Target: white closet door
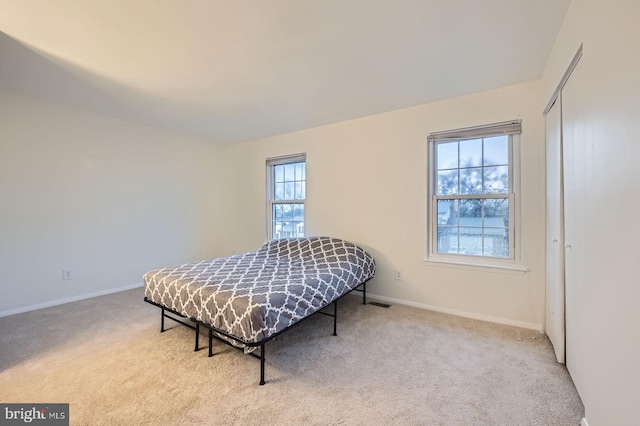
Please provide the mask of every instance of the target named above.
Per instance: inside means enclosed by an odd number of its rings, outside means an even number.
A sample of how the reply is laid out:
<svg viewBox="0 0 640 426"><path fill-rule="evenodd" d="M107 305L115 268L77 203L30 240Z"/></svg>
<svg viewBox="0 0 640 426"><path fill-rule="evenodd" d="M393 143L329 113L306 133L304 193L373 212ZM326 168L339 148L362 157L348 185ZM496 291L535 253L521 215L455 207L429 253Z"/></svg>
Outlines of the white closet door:
<svg viewBox="0 0 640 426"><path fill-rule="evenodd" d="M546 332L554 348L557 360L561 363L565 363L565 289L564 222L562 142L562 98L560 95L546 116L546 321Z"/></svg>
<svg viewBox="0 0 640 426"><path fill-rule="evenodd" d="M585 157L586 149L585 145L582 141L583 124L579 118L584 117L580 95L586 84L578 65L564 86L562 93L563 101L562 110L563 171L564 193L564 233L565 279L565 317L566 349L565 364L573 377L575 370L580 368L580 358L575 348L581 348L578 312L583 290L579 287L579 283L584 281L583 272L575 266L585 263L583 256L584 245L578 237L585 234L586 230L584 218L586 213L585 201L588 196L587 175L588 169Z"/></svg>

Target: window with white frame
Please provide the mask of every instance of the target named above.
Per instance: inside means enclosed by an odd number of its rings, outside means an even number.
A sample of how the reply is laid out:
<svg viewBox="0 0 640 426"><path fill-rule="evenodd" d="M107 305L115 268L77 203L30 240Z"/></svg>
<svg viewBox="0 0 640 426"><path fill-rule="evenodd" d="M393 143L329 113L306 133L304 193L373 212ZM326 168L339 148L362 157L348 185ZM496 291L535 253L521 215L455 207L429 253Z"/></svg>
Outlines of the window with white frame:
<svg viewBox="0 0 640 426"><path fill-rule="evenodd" d="M306 154L297 154L295 155L268 159L266 163L267 171L267 231L268 239L293 238L305 236L304 224L306 191Z"/></svg>
<svg viewBox="0 0 640 426"><path fill-rule="evenodd" d="M518 203L519 191L519 136L521 132L521 120L434 133L428 136L429 150L429 242L428 255L430 259L465 263L494 264L515 263L518 259L517 236L519 215Z"/></svg>

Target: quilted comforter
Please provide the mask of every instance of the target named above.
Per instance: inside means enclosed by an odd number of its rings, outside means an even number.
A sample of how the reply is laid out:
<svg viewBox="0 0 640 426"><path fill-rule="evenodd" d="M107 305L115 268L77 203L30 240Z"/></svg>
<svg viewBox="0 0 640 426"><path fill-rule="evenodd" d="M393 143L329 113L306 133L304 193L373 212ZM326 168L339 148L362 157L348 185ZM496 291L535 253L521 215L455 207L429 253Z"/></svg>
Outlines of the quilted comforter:
<svg viewBox="0 0 640 426"><path fill-rule="evenodd" d="M308 238L272 240L259 249L252 252L150 271L144 275L145 296L149 300L233 336L238 344L252 346L287 328L324 307L374 276L375 262L371 255L357 245L340 239L327 237L306 237Z"/></svg>

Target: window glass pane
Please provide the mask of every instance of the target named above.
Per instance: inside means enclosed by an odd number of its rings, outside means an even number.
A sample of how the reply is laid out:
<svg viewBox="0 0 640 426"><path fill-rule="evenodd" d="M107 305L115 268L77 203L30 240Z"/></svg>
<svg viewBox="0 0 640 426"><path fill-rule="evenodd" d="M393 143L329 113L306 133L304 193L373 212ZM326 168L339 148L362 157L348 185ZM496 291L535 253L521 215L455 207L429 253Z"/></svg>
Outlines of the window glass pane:
<svg viewBox="0 0 640 426"><path fill-rule="evenodd" d="M284 180L288 182L289 181L294 181L295 179L295 164L288 164L284 165L285 170L284 171Z"/></svg>
<svg viewBox="0 0 640 426"><path fill-rule="evenodd" d="M485 216L484 227L509 227L509 198L501 198L499 199L488 199L484 200L484 214Z"/></svg>
<svg viewBox="0 0 640 426"><path fill-rule="evenodd" d="M438 226L437 229L438 234L437 243L437 253L458 253L458 228L450 226Z"/></svg>
<svg viewBox="0 0 640 426"><path fill-rule="evenodd" d="M301 182L295 182L295 194L294 198L297 199L301 199L305 198L302 196L302 187L303 183Z"/></svg>
<svg viewBox="0 0 640 426"><path fill-rule="evenodd" d="M284 188L284 184L282 183L277 183L275 184L274 195L274 199L276 200L280 200L285 199Z"/></svg>
<svg viewBox="0 0 640 426"><path fill-rule="evenodd" d="M283 238L295 238L304 236L304 204L300 203L282 203L282 204L273 204L272 236L274 239Z"/></svg>
<svg viewBox="0 0 640 426"><path fill-rule="evenodd" d="M292 221L293 219L293 205L291 204L283 204L283 220L286 221Z"/></svg>
<svg viewBox="0 0 640 426"><path fill-rule="evenodd" d="M484 228L484 250L483 254L486 256L505 258L509 258L509 247L508 234L509 236L508 228Z"/></svg>
<svg viewBox="0 0 640 426"><path fill-rule="evenodd" d="M449 142L447 143L437 143L436 147L437 169L443 169L458 168L458 142Z"/></svg>
<svg viewBox="0 0 640 426"><path fill-rule="evenodd" d="M508 141L508 136L504 135L505 136L500 136L484 139L484 165L505 165L509 163L508 158L509 158Z"/></svg>
<svg viewBox="0 0 640 426"><path fill-rule="evenodd" d="M483 223L482 221L483 205L483 199L465 199L460 201L460 226L474 226L481 227Z"/></svg>
<svg viewBox="0 0 640 426"><path fill-rule="evenodd" d="M290 200L294 199L295 187L295 183L293 182L287 182L283 185L285 185L284 196L286 200Z"/></svg>
<svg viewBox="0 0 640 426"><path fill-rule="evenodd" d="M458 212L459 200L437 200L438 214L438 224L447 225L458 225Z"/></svg>
<svg viewBox="0 0 640 426"><path fill-rule="evenodd" d="M460 194L477 194L482 193L482 168L472 168L468 169L460 169Z"/></svg>
<svg viewBox="0 0 640 426"><path fill-rule="evenodd" d="M274 204L272 207L272 237L278 239L276 238L281 238L281 231L283 215L282 212L282 204Z"/></svg>
<svg viewBox="0 0 640 426"><path fill-rule="evenodd" d="M282 205L280 204L274 204L273 207L273 215L274 221L282 221Z"/></svg>
<svg viewBox="0 0 640 426"><path fill-rule="evenodd" d="M482 255L483 252L482 247L483 240L482 237L482 231L483 231L481 227L460 227L459 233L459 237L460 245L459 253L469 255Z"/></svg>
<svg viewBox="0 0 640 426"><path fill-rule="evenodd" d="M295 180L300 181L305 179L304 173L303 169L304 163L295 163Z"/></svg>
<svg viewBox="0 0 640 426"><path fill-rule="evenodd" d="M509 193L509 187L508 166L496 166L494 167L484 167L484 193Z"/></svg>
<svg viewBox="0 0 640 426"><path fill-rule="evenodd" d="M303 222L304 220L304 205L302 204L294 204L293 207L293 220L299 222Z"/></svg>
<svg viewBox="0 0 640 426"><path fill-rule="evenodd" d="M438 182L437 191L437 195L445 195L458 194L458 170L451 170L449 171L441 171L437 172Z"/></svg>
<svg viewBox="0 0 640 426"><path fill-rule="evenodd" d="M459 153L459 167L473 167L482 166L482 139L476 139L472 140L461 141L459 144Z"/></svg>
<svg viewBox="0 0 640 426"><path fill-rule="evenodd" d="M448 200L437 200L438 211L437 248L437 253L455 253L476 256L486 256L504 258L509 258L509 198L491 199L476 198L474 199Z"/></svg>
<svg viewBox="0 0 640 426"><path fill-rule="evenodd" d="M283 182L284 180L284 166L282 165L277 165L275 166L274 167L274 179L276 183L279 182Z"/></svg>

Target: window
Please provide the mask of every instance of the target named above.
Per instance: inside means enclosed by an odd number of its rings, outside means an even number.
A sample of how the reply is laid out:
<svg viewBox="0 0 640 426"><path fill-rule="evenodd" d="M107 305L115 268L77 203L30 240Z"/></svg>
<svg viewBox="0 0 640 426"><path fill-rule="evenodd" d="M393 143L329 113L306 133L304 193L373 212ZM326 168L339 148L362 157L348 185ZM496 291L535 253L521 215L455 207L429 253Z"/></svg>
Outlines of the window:
<svg viewBox="0 0 640 426"><path fill-rule="evenodd" d="M517 202L519 182L518 141L521 130L521 120L429 134L429 227L430 233L428 255L431 260L450 261L455 263L488 264L514 263L518 259L517 238L518 207Z"/></svg>
<svg viewBox="0 0 640 426"><path fill-rule="evenodd" d="M297 155L268 159L266 164L267 168L267 216L268 220L267 229L268 239L293 238L305 236L304 225L306 190L306 154Z"/></svg>

